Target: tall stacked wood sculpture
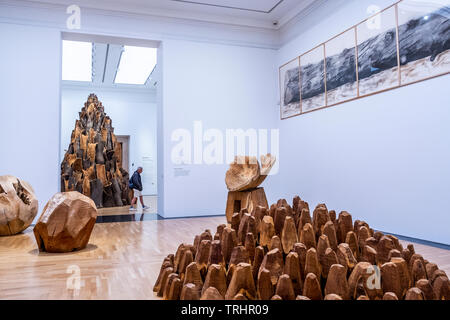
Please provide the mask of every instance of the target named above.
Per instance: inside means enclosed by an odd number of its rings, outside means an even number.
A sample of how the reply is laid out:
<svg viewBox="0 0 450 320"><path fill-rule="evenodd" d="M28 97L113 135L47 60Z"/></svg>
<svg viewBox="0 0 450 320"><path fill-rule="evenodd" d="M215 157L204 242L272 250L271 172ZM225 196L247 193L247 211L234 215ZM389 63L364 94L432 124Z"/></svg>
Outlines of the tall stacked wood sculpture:
<svg viewBox="0 0 450 320"><path fill-rule="evenodd" d="M40 251L55 252L68 252L85 248L88 243L90 236L95 224L97 215L97 209L93 200L77 192L64 192L55 194L48 202L44 208L40 217L33 230Z"/></svg>
<svg viewBox="0 0 450 320"><path fill-rule="evenodd" d="M269 206L254 206L251 211L245 207L233 213L228 224L219 225L214 235L209 229L194 238L193 244L182 243L175 254L169 254L163 261L158 278L153 289L157 296L169 300L190 300L194 299L211 300L251 300L255 299L268 300L402 300L450 300L450 282L445 272L416 252L412 244L405 248L395 236L373 231L365 221L355 220L344 210L336 218L336 212L327 208L325 204L318 204L311 215L308 203L297 196L293 200L292 207L284 198ZM259 181L245 177L258 177L257 168L245 165L236 171L234 163L227 173L227 181L242 181L245 186L248 180ZM234 171L237 177L231 177Z"/></svg>
<svg viewBox="0 0 450 320"><path fill-rule="evenodd" d="M87 101L79 114L79 120L76 120L75 128L72 132L71 141L61 166L61 191L77 191L93 199L97 208L121 206L130 204L128 180L129 176L128 172L122 168L121 159L122 159L121 146L114 134L114 130L111 119L107 116L101 103L95 94L90 94Z"/></svg>
<svg viewBox="0 0 450 320"><path fill-rule="evenodd" d="M256 157L242 156L236 156L228 171L227 170L225 180L228 190L229 190L226 208L226 213L227 221L230 222L234 212L238 212L242 209L246 209L250 212L258 206L268 207L267 199L263 188L259 186L266 178L274 164L276 160L272 155L268 154L265 156L261 156L261 167Z"/></svg>
<svg viewBox="0 0 450 320"><path fill-rule="evenodd" d="M0 236L14 235L23 231L31 224L38 211L38 203L32 187L27 182L10 175L6 175L4 176L0 176Z"/></svg>

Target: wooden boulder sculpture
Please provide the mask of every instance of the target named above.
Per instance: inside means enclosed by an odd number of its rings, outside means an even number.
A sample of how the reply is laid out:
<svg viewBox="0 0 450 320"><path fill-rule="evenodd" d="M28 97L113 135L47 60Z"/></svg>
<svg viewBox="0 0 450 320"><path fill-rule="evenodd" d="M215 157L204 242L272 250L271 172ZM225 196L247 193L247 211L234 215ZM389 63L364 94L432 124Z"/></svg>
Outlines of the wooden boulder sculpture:
<svg viewBox="0 0 450 320"><path fill-rule="evenodd" d="M403 248L399 240L393 236L373 231L365 221L353 220L350 213L342 210L337 219L335 211L327 209L324 204L317 206L312 220L309 214L308 204L295 196L292 208L283 198L269 208L259 206L250 211L245 208L233 214L229 225L219 225L213 241L209 230L194 237L193 245L181 244L175 255L169 254L163 261L158 279L153 289L159 296L164 298L164 292L171 292L175 282L177 294L166 295L166 299L239 300L383 300L450 300L450 282L444 271L415 252L413 245ZM178 293L181 287L181 279L183 286L179 298Z"/></svg>
<svg viewBox="0 0 450 320"><path fill-rule="evenodd" d="M48 202L44 208L40 217L33 230L40 251L55 252L68 252L85 248L88 243L90 236L96 221L97 211L94 201L78 192L73 191L55 194Z"/></svg>
<svg viewBox="0 0 450 320"><path fill-rule="evenodd" d="M265 180L276 160L276 158L270 154L260 156L261 167L256 157L242 156L236 156L233 163L230 164L230 168L226 173L225 181L229 191L226 208L226 213L227 221L230 222L234 213L239 212L243 209L247 209L247 212L251 212L258 206L268 208L268 202L263 188L259 188L259 185Z"/></svg>
<svg viewBox="0 0 450 320"><path fill-rule="evenodd" d="M122 168L122 145L117 141L111 119L107 116L101 103L95 94L90 94L87 101L79 114L79 119L75 123L75 128L72 132L71 141L61 165L61 191L77 191L94 200L96 208L130 205L129 188L129 173Z"/></svg>
<svg viewBox="0 0 450 320"><path fill-rule="evenodd" d="M0 236L4 236L13 235L21 232L27 228L32 222L38 211L38 203L32 187L26 182L10 175L0 176Z"/></svg>

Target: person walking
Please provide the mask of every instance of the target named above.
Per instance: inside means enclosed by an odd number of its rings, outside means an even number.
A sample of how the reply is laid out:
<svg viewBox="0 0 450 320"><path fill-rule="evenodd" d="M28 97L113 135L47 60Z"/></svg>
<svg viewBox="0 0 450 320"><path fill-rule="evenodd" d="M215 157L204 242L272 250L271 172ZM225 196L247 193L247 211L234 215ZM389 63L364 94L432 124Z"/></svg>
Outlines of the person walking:
<svg viewBox="0 0 450 320"><path fill-rule="evenodd" d="M138 167L136 171L133 174L129 181L129 186L134 192L134 196L131 203L130 210L134 211L138 210L133 206L137 203L137 198L139 197L140 202L142 206L143 210L149 209L149 207L144 205L142 192L143 188L141 180L141 173L143 172L143 168L142 167Z"/></svg>

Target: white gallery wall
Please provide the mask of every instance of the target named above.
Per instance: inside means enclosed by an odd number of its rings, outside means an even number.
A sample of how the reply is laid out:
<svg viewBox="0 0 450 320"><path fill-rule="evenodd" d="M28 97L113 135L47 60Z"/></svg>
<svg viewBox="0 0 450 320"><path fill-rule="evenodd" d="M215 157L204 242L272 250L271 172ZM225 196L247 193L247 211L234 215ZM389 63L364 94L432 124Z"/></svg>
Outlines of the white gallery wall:
<svg viewBox="0 0 450 320"><path fill-rule="evenodd" d="M216 129L222 132L225 140L226 129L260 129L273 128L278 111L277 106L277 83L274 50L175 40L168 40L163 43L162 53L164 57L162 65L163 83L162 93L163 97L164 165L164 191L157 194L164 195L164 217L212 215L224 214L227 194L225 182L225 173L228 166L225 162L225 154L221 165L194 164L176 165L171 160L172 148L178 143L171 141L172 132L178 129L186 129L193 133L194 121L201 121L203 133L209 129ZM205 141L199 155L204 151L210 143ZM196 151L193 149L192 162ZM194 143L194 136L192 136L192 146Z"/></svg>
<svg viewBox="0 0 450 320"><path fill-rule="evenodd" d="M280 156L282 163L279 174L271 180L271 188L267 188L271 202L280 196L290 199L297 194L309 202L311 208L320 203L326 203L329 209L350 211L354 218L367 221L373 228L402 235L450 244L450 196L450 127L448 123L450 116L450 97L447 92L450 85L450 75L440 77L408 86L278 122L281 137ZM303 53L368 17L367 8L374 3L370 0L334 0L312 13L300 23L282 31L282 37L289 40L292 36L292 28L298 28L300 35L282 47L278 53L278 66ZM382 8L389 6L394 1L377 1L376 4Z"/></svg>
<svg viewBox="0 0 450 320"><path fill-rule="evenodd" d="M71 134L75 124L75 120L79 118L79 114L90 93L95 93L104 106L106 114L111 118L115 135L130 135L129 156L129 168L124 168L131 174L141 165L144 169L142 179L144 191L144 195L153 195L157 194L157 126L156 103L156 96L154 91L150 89L139 89L139 90L116 88L89 88L73 85L63 85L61 92L61 133L60 162L63 158L70 142Z"/></svg>
<svg viewBox="0 0 450 320"><path fill-rule="evenodd" d="M9 174L19 177L27 181L32 185L39 200L39 210L41 211L47 200L58 190L59 180L59 133L60 65L61 53L60 34L57 30L13 24L0 23L0 42L2 43L0 57L0 154L0 175Z"/></svg>
<svg viewBox="0 0 450 320"><path fill-rule="evenodd" d="M204 128L215 128L223 131L227 128L273 128L277 115L277 89L276 42L275 31L268 29L256 29L231 25L219 25L203 22L197 23L151 16L92 10L82 8L81 30L68 30L66 26L66 7L62 5L43 5L22 1L6 1L0 2L0 21L4 21L9 27L7 40L10 46L6 50L12 58L15 54L14 45L46 40L33 48L33 55L43 56L43 62L15 60L19 66L35 68L37 63L42 63L33 75L35 81L22 88L17 82L11 85L16 96L25 95L31 86L35 92L32 103L24 104L22 111L13 113L19 121L28 112L43 113L52 125L39 125L39 132L24 126L23 137L32 135L35 140L50 137L55 141L46 145L46 156L53 161L42 161L25 177L38 189L42 189L39 198L41 204L45 203L51 195L59 190L59 145L60 77L59 65L61 40L60 33L74 31L81 33L161 41L158 64L162 78L158 86L158 162L158 213L165 217L224 215L227 191L224 180L227 165L189 165L180 169L188 175L174 176L176 167L170 158L171 148L177 143L170 141L173 130L179 128L191 129L194 120L202 120ZM18 170L16 155L11 155L8 166L1 164L0 171L21 174ZM22 36L17 38L15 29L25 29ZM28 157L33 157L35 153L18 150ZM37 183L41 179L52 183L45 186ZM12 79L0 75L1 81L7 83ZM111 114L113 124L117 127L118 119ZM26 78L28 70L23 70L22 76ZM10 145L16 147L14 138ZM55 36L49 38L45 32ZM28 165L28 160L24 160L24 164Z"/></svg>

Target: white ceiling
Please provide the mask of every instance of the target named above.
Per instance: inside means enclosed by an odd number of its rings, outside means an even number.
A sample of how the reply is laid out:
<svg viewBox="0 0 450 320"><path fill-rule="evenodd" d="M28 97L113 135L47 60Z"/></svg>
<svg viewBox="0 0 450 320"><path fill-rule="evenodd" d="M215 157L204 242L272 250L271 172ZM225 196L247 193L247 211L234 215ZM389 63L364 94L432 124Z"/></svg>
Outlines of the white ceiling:
<svg viewBox="0 0 450 320"><path fill-rule="evenodd" d="M79 0L75 2L82 8L85 8L118 11L122 12L135 13L192 20L213 22L258 27L277 29L286 23L311 5L315 0L94 0ZM74 3L74 0L33 0L32 1L39 2L70 5Z"/></svg>

